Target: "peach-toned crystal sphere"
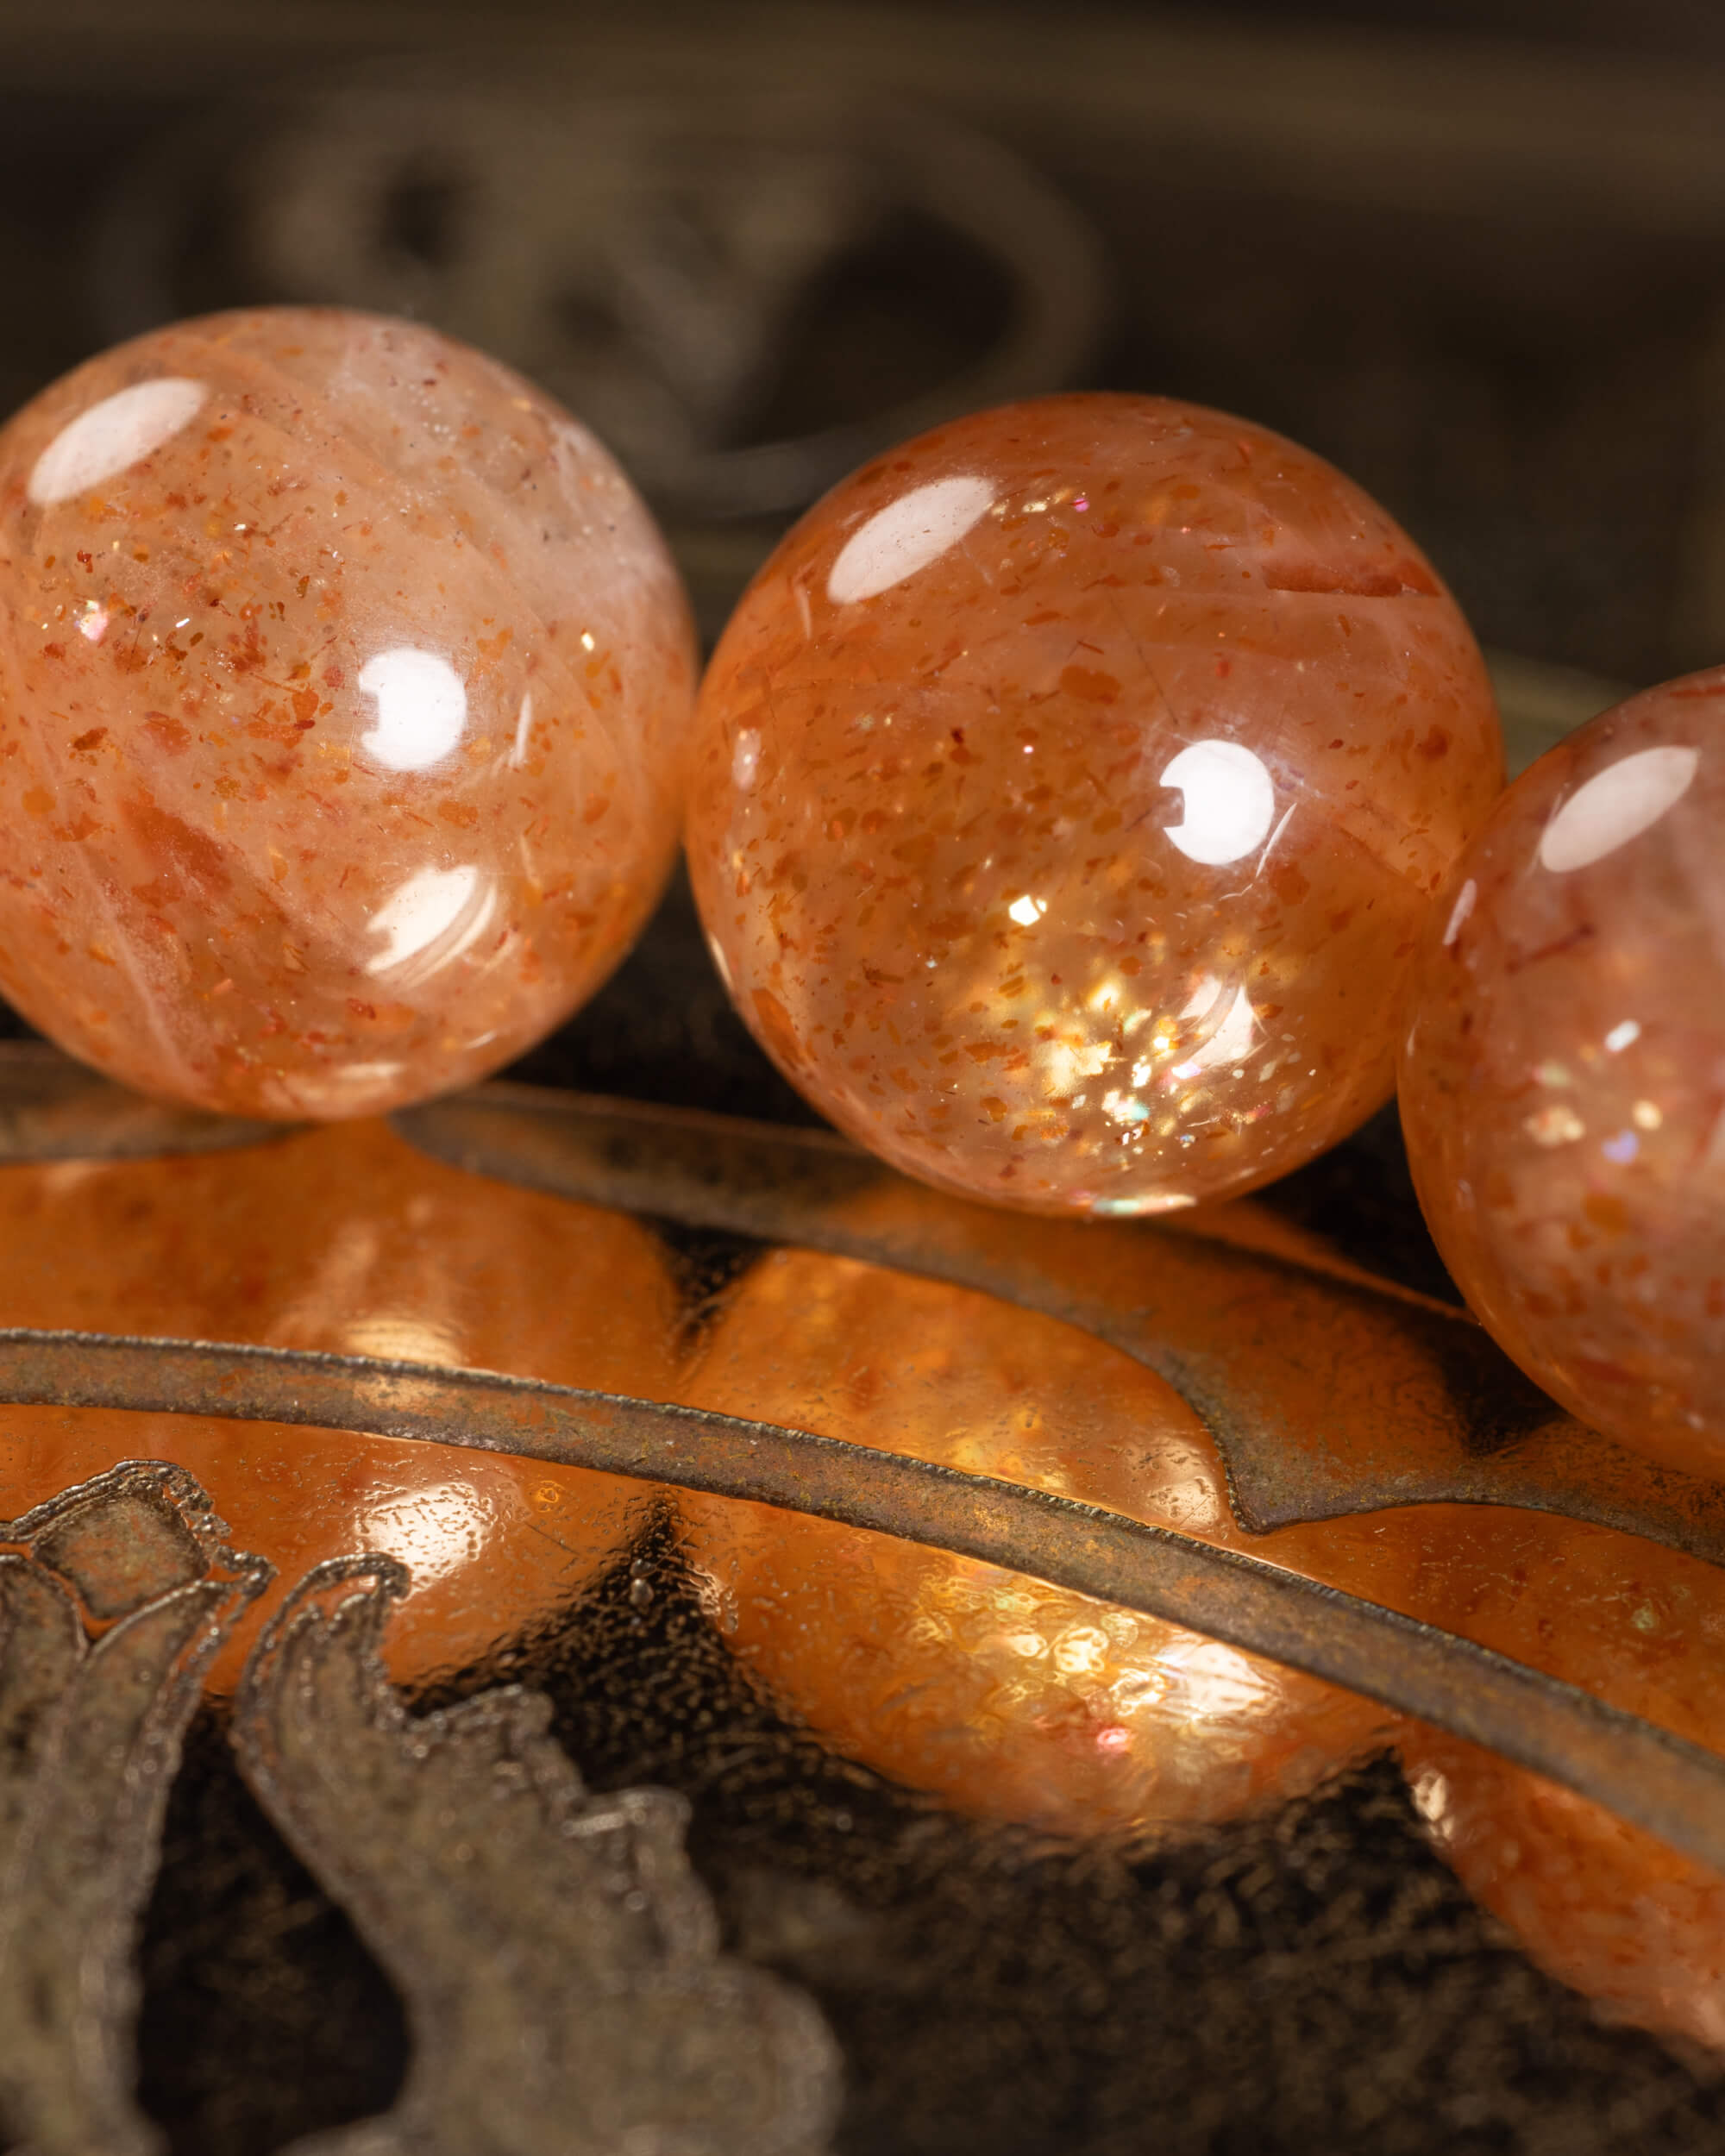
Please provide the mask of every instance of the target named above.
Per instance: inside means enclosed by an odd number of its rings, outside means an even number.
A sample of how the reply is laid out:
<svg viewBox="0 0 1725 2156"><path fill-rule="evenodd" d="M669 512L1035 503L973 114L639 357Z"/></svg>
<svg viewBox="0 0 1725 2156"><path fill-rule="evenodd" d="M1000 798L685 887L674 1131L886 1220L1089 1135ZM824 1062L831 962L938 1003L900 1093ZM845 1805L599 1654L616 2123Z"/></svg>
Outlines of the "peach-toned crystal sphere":
<svg viewBox="0 0 1725 2156"><path fill-rule="evenodd" d="M1409 1730L1401 1747L1416 1797L1445 1852L1470 1890L1513 1929L1533 1959L1618 2017L1725 2048L1725 1878L1589 1802L1471 1745L1424 1727ZM1716 1566L1611 1530L1537 1513L1477 1508L1446 1539L1426 1534L1424 1576L1411 1595L1424 1614L1716 1751L1725 1750L1720 1692L1725 1633L1725 1575Z"/></svg>
<svg viewBox="0 0 1725 2156"><path fill-rule="evenodd" d="M1583 1420L1678 1465L1714 1475L1725 1470L1725 667L1652 689L1591 722L1521 774L1468 852L1429 928L1401 1067L1402 1112L1418 1194L1439 1249L1475 1311L1521 1367Z"/></svg>
<svg viewBox="0 0 1725 2156"><path fill-rule="evenodd" d="M844 1753L972 1814L1071 1833L1214 1819L1301 1789L1384 1738L1389 1711L1334 1687L1170 1624L941 1551L762 1506L682 1493L691 1556L712 1584L723 1631L748 1670ZM1158 1376L1071 1327L979 1294L847 1260L780 1250L743 1279L686 1392L694 1403L1053 1491L1307 1570L1327 1557L1352 1583L1377 1580L1379 1522L1350 1520L1254 1539L1234 1526L1215 1447L1195 1414Z"/></svg>
<svg viewBox="0 0 1725 2156"><path fill-rule="evenodd" d="M1463 617L1415 546L1364 493L1316 457L1263 429L1195 406L1130 396L1065 396L980 414L932 432L842 483L787 536L743 598L713 658L699 701L687 841L696 891L716 957L743 1014L788 1075L840 1126L909 1173L966 1194L1044 1210L1145 1214L1251 1188L1296 1167L1354 1127L1390 1090L1396 995L1430 900L1502 782L1502 738L1480 655Z"/></svg>
<svg viewBox="0 0 1725 2156"><path fill-rule="evenodd" d="M656 1238L631 1219L501 1185L425 1159L377 1121L292 1135L275 1144L148 1163L77 1163L0 1169L0 1323L233 1341L499 1369L577 1386L664 1399L673 1391L676 1296ZM408 1566L412 1587L389 1635L391 1660L404 1678L458 1668L556 1610L628 1536L645 1487L631 1480L455 1447L273 1424L47 1407L0 1408L0 1517L12 1517L125 1458L166 1458L192 1471L229 1526L234 1544L275 1566L276 1587L223 1650L210 1682L228 1689L262 1620L311 1564L351 1551L381 1549Z"/></svg>
<svg viewBox="0 0 1725 2156"><path fill-rule="evenodd" d="M340 310L262 310L180 323L106 353L48 388L0 431L0 991L63 1046L142 1090L210 1108L297 1119L370 1113L473 1080L518 1054L591 993L623 955L655 899L674 850L693 680L691 633L677 577L649 514L605 449L555 404L507 368L423 327Z"/></svg>

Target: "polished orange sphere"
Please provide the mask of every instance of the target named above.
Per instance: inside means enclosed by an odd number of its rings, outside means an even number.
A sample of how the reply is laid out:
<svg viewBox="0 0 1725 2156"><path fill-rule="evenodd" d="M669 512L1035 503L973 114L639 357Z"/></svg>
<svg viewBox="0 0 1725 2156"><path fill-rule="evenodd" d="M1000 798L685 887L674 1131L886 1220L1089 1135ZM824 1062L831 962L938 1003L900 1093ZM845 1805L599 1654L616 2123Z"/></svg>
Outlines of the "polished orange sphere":
<svg viewBox="0 0 1725 2156"><path fill-rule="evenodd" d="M1392 1716L1358 1696L1176 1626L936 1549L762 1506L687 1493L679 1499L694 1562L709 1583L729 1645L773 1694L848 1755L972 1814L1073 1833L1210 1820L1301 1789L1383 1738ZM1312 1570L1329 1564L1345 1582L1369 1584L1381 1569L1379 1523L1367 1519L1250 1539L1232 1520L1220 1463L1201 1422L1160 1377L1071 1327L969 1291L846 1260L779 1250L744 1278L718 1323L686 1395L696 1403L1050 1490Z"/></svg>
<svg viewBox="0 0 1725 2156"><path fill-rule="evenodd" d="M988 412L944 427L870 465L828 495L783 541L737 606L701 693L687 846L711 946L741 1012L787 1075L837 1125L907 1172L965 1194L1041 1210L1138 1215L1255 1187L1299 1165L1354 1127L1390 1091L1398 993L1429 904L1502 782L1500 730L1479 652L1458 609L1408 535L1346 478L1277 435L1201 407L1126 396L1065 396Z"/></svg>
<svg viewBox="0 0 1725 2156"><path fill-rule="evenodd" d="M380 1123L361 1122L235 1150L142 1163L0 1168L0 1323L242 1342L499 1369L577 1386L665 1399L674 1390L674 1291L656 1238L634 1220L485 1180L424 1159ZM412 1587L388 1637L396 1674L411 1678L458 1667L559 1608L628 1536L644 1486L630 1480L433 1444L212 1418L36 1407L6 1408L0 1514L12 1517L123 1459L155 1457L183 1464L204 1484L238 1548L268 1558L277 1587L222 1651L210 1681L230 1688L262 1614L316 1562L355 1551L382 1551L407 1565Z"/></svg>
<svg viewBox="0 0 1725 2156"><path fill-rule="evenodd" d="M1581 1420L1676 1465L1710 1475L1725 1472L1725 667L1651 689L1591 722L1521 774L1465 855L1427 934L1401 1065L1401 1107L1414 1178L1433 1237L1474 1310L1520 1366Z"/></svg>
<svg viewBox="0 0 1725 2156"><path fill-rule="evenodd" d="M233 312L161 329L96 358L43 392L0 432L0 812L8 836L0 882L0 989L41 1031L131 1086L205 1108L298 1120L373 1113L466 1082L504 1064L562 1020L618 963L652 906L674 855L693 682L691 631L678 579L649 515L612 459L569 415L509 369L424 327L336 310Z"/></svg>

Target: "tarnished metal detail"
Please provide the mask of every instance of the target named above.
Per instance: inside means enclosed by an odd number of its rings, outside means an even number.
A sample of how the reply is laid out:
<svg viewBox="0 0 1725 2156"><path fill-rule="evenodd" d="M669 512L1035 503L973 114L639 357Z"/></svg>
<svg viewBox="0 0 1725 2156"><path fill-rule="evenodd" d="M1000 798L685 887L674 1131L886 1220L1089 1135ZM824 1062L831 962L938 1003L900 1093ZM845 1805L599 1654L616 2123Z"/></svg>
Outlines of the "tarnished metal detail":
<svg viewBox="0 0 1725 2156"><path fill-rule="evenodd" d="M1466 1314L1377 1281L1341 1258L1300 1262L1233 1240L1226 1208L1208 1225L1072 1222L1004 1213L917 1187L836 1136L498 1083L405 1111L393 1119L409 1140L453 1164L560 1195L840 1254L983 1291L1079 1326L1161 1374L1204 1416L1222 1451L1239 1517L1251 1531L1415 1502L1484 1502L1553 1511L1634 1533L1725 1564L1725 1488L1648 1462L1580 1426L1534 1389Z"/></svg>
<svg viewBox="0 0 1725 2156"><path fill-rule="evenodd" d="M837 2111L839 2055L813 2002L796 1987L721 1955L712 1905L683 1853L687 1806L674 1794L643 1788L593 1798L547 1729L550 1705L541 1695L510 1686L421 1718L409 1715L387 1679L378 1651L386 1612L408 1580L392 1559L358 1556L326 1562L308 1576L258 1643L236 1701L233 1739L247 1777L280 1829L354 1920L407 2000L417 2047L406 2089L391 2115L296 2144L298 2156L819 2156Z"/></svg>
<svg viewBox="0 0 1725 2156"><path fill-rule="evenodd" d="M263 1560L231 1552L199 1487L179 1467L132 1462L63 1494L0 1529L0 2128L37 2156L147 2156L161 2140L132 2102L129 2050L138 1995L132 1954L136 1923L155 1872L164 1807L205 1667L229 1628L273 1575Z"/></svg>
<svg viewBox="0 0 1725 2156"><path fill-rule="evenodd" d="M1725 1564L1725 1488L1640 1458L1578 1424L1534 1389L1465 1315L1377 1280L1340 1257L1299 1262L1231 1241L1226 1208L1195 1232L1182 1225L1030 1221L917 1188L833 1134L496 1083L400 1113L397 1128L430 1154L476 1171L570 1198L834 1252L974 1288L1076 1325L1158 1371L1204 1415L1222 1450L1238 1517L1251 1531L1407 1503L1476 1501L1550 1510L1638 1534L1715 1563ZM200 1116L150 1103L96 1076L45 1044L0 1044L0 1160L134 1157L248 1144L283 1135L284 1127ZM1390 1359L1397 1369L1393 1424L1371 1396ZM869 1220L855 1217L865 1197L892 1201ZM1329 1351L1340 1319L1348 1351ZM1300 1382L1318 1412L1298 1413Z"/></svg>
<svg viewBox="0 0 1725 2156"><path fill-rule="evenodd" d="M0 1397L16 1401L217 1415L367 1432L505 1452L753 1500L939 1547L1167 1620L1335 1683L1484 1745L1596 1801L1700 1860L1725 1871L1725 1760L1495 1651L1251 1557L1038 1490L789 1429L490 1373L278 1350L15 1330L0 1331Z"/></svg>
<svg viewBox="0 0 1725 2156"><path fill-rule="evenodd" d="M1164 1375L1204 1415L1223 1451L1239 1517L1255 1529L1393 1505L1449 1501L1527 1506L1598 1521L1725 1563L1725 1493L1610 1447L1526 1386L1472 1321L1314 1247L1265 1249L1246 1208L1178 1225L1070 1223L1007 1215L921 1189L831 1134L495 1085L401 1114L404 1135L454 1163L574 1199L834 1252L982 1290L1081 1326ZM1725 1763L1534 1670L1276 1567L1039 1493L792 1432L479 1373L255 1350L0 1332L0 1397L318 1425L509 1451L774 1503L946 1548L1159 1616L1338 1683L1492 1747L1725 1870ZM130 1098L85 1079L97 1100L66 1151L125 1154ZM17 1089L0 1066L0 1100Z"/></svg>
<svg viewBox="0 0 1725 2156"><path fill-rule="evenodd" d="M207 1114L155 1101L121 1087L44 1042L0 1042L0 1163L67 1159L122 1159L229 1149L281 1137L290 1126Z"/></svg>

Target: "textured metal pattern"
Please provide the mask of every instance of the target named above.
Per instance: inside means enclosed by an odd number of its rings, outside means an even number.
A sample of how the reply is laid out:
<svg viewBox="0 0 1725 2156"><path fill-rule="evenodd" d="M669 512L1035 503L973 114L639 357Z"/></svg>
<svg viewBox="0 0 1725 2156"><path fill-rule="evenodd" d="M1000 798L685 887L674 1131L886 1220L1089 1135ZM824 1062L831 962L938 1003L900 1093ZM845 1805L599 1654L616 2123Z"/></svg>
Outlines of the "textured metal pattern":
<svg viewBox="0 0 1725 2156"><path fill-rule="evenodd" d="M281 1830L352 1915L408 2002L417 2051L407 2087L391 2114L295 2145L298 2156L609 2156L637 2149L674 2156L819 2156L838 2109L839 2058L818 2011L800 1990L720 1954L714 1910L683 1852L686 1802L661 1789L625 1789L595 1801L547 1730L549 1702L516 1686L485 1693L443 1713L411 1717L386 1677L378 1651L388 1609L408 1583L390 1559L352 1556L320 1565L296 1589L254 1651L236 1708L233 1740L249 1782Z"/></svg>
<svg viewBox="0 0 1725 2156"><path fill-rule="evenodd" d="M411 1110L395 1119L404 1135L443 1160L563 1196L844 1255L974 1288L1079 1326L1157 1371L1204 1416L1224 1456L1237 1514L1251 1530L1409 1503L1460 1501L1547 1509L1631 1532L1717 1563L1725 1562L1725 1489L1628 1453L1579 1426L1526 1382L1465 1313L1392 1287L1338 1258L1294 1263L1285 1257L1165 1225L1030 1220L919 1190L832 1135L495 1084ZM1382 1413L1380 1365L1396 1371L1393 1428ZM915 1205L858 1206L864 1194ZM1316 1402L1317 1413L1290 1413L1290 1400Z"/></svg>
<svg viewBox="0 0 1725 2156"><path fill-rule="evenodd" d="M436 9L142 9L75 0L9 21L0 156L12 181L0 246L16 306L0 367L9 406L100 342L119 237L148 237L150 171L189 171L206 125L249 145L260 111L354 59L436 49L462 85L507 45L538 92L620 100L668 82L700 108L837 85L847 98L918 100L1044 166L1113 248L1118 322L1107 385L1177 383L1224 407L1273 416L1406 511L1489 639L1639 682L1704 661L1725 618L1725 452L1713 241L1725 216L1725 83L1716 66L1551 48L1559 10L1515 6L1521 47L1313 26L1029 11L980 26L973 10L753 6L720 19ZM784 1770L774 1833L763 1833L731 1725L681 1760L698 1689L645 1707L667 1631L635 1647L625 1584L524 1667L555 1702L561 1740L595 1787L671 1780L694 1799L698 1859L740 1952L805 1976L845 2042L850 2103L838 2146L860 2156L982 2146L1031 2156L1257 2148L1421 2156L1490 2146L1528 2156L1708 2156L1725 2131L1717 2071L1676 2062L1538 1980L1438 1871L1387 1760L1364 1788L1174 1846L1125 1882L1088 1848L1035 1887L998 1888L956 1819L906 1864L894 1808L831 1826L856 1793L812 1743ZM143 1972L138 2103L188 2156L254 2156L320 2122L387 2109L394 2023L340 1952L310 1952L338 1915L282 1868L235 1773L225 1723L204 1711L191 1727ZM1167 1279L1219 1284L1221 1369L1199 1369L1184 1300L1176 1341L1228 1448L1239 1513L1258 1526L1433 1485L1602 1520L1718 1558L1712 1494L1600 1452L1522 1393L1463 1323L1355 1283L1361 1339L1402 1338L1414 1415L1373 1445L1348 1413L1287 1418L1244 1280L1270 1305L1292 1275L1283 1260L1201 1251ZM627 978L532 1066L547 1081L773 1112L769 1079L718 1054L727 1012L690 928L691 963L656 941ZM50 1085L28 1108L0 1082L0 1159L73 1160L254 1140L260 1131L203 1131L32 1050ZM586 1102L578 1120L605 1133L605 1173L647 1191L656 1151L694 1182L726 1132ZM715 630L772 532L758 521L712 520L678 534L706 623ZM1507 661L1495 670L1521 758L1613 695ZM1051 1306L1072 1284L960 1238L924 1262ZM134 1985L103 1950L88 1964L112 2022L82 2064L111 2091ZM185 228L185 311L241 297L212 266L208 192ZM800 1238L887 1257L893 1237L837 1219L843 1190ZM119 2150L136 2123L72 2111L62 2147ZM337 2131L346 2155L398 2147L399 2118ZM755 1868L781 1861L774 1922L755 1924ZM1327 1216L1352 1250L1371 1238L1343 1196ZM12 1869L40 1926L58 1914L42 1881ZM614 1681L617 1724L572 1705ZM679 1217L699 1222L737 1198L717 1184ZM119 1840L103 1849L139 1896L137 1860ZM1262 1382L1227 1420L1257 1350ZM537 1153L540 1139L511 1112L512 1144ZM1366 1153L1331 1193L1370 1179Z"/></svg>
<svg viewBox="0 0 1725 2156"><path fill-rule="evenodd" d="M200 1696L203 1672L225 1634L273 1576L267 1563L229 1551L202 1491L182 1469L130 1462L0 1526L0 2122L40 2156L148 2156L160 2139L135 2106L128 2040L138 1993L132 1952L135 1924L154 1876L162 1819L185 1730Z"/></svg>
<svg viewBox="0 0 1725 2156"><path fill-rule="evenodd" d="M336 1428L501 1451L761 1501L936 1545L1170 1620L1338 1683L1477 1740L1603 1803L1696 1857L1725 1869L1725 1761L1557 1680L1452 1635L1263 1562L1049 1494L795 1431L700 1411L579 1391L501 1375L279 1350L10 1329L0 1332L0 1396L15 1401L206 1414Z"/></svg>
<svg viewBox="0 0 1725 2156"><path fill-rule="evenodd" d="M1471 1319L1337 1261L1311 1266L1169 1228L1024 1220L923 1192L831 1135L495 1084L405 1112L397 1127L427 1150L463 1167L578 1200L890 1264L995 1294L1086 1329L1164 1376L1204 1416L1223 1451L1237 1511L1255 1528L1399 1503L1448 1500L1527 1505L1607 1522L1719 1561L1725 1551L1725 1505L1712 1488L1613 1453L1535 1395L1521 1426L1503 1421L1504 1363ZM773 1504L940 1547L1168 1620L1336 1683L1486 1745L1725 1870L1725 1760L1552 1677L1459 1638L1264 1562L1049 1494L775 1426L490 1373L266 1348L0 1329L0 1399L298 1424L505 1452ZM1269 1378L1302 1353L1301 1294L1344 1299L1351 1349L1317 1373L1327 1394L1346 1387L1364 1335L1436 1344L1423 1446L1421 1403L1404 1385L1389 1468L1287 1415ZM56 1156L131 1157L156 1112L154 1151L196 1149L248 1127L170 1116L34 1048L0 1064L0 1123ZM1249 1311L1254 1267L1276 1293L1274 1326L1256 1338ZM901 1191L913 1203L902 1223L886 1207L858 1216L860 1197Z"/></svg>

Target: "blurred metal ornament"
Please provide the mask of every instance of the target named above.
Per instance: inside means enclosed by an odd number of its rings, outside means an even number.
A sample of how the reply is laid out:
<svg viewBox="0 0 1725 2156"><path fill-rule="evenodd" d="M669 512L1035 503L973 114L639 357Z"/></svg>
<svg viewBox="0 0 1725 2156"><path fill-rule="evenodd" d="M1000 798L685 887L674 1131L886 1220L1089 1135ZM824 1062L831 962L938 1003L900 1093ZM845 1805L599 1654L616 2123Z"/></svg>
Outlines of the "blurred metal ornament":
<svg viewBox="0 0 1725 2156"><path fill-rule="evenodd" d="M1632 693L1628 685L1602 678L1583 669L1540 661L1513 652L1490 650L1484 655L1502 721L1509 778L1513 779L1571 732Z"/></svg>
<svg viewBox="0 0 1725 2156"><path fill-rule="evenodd" d="M287 1127L195 1112L153 1100L122 1088L47 1044L34 1041L0 1041L0 1163L53 1160L148 1158L171 1153L217 1150L260 1144L284 1135Z"/></svg>
<svg viewBox="0 0 1725 2156"><path fill-rule="evenodd" d="M1069 383L1082 373L1103 318L1106 282L1100 242L1077 211L1017 155L946 114L831 90L717 102L676 86L588 93L529 78L375 65L245 109L155 146L113 192L97 231L93 272L104 326L117 338L213 303L181 277L187 235L217 223L225 237L223 298L336 304L423 318L521 368L595 428L664 512L701 520L794 511L869 454L950 415ZM866 348L831 353L817 379L787 384L797 335L831 319L844 266L890 240L900 259L876 260ZM904 283L907 224L950 258L932 293ZM800 423L775 434L773 417L790 390ZM970 309L954 293L967 275L986 303ZM930 331L915 320L932 308L946 317Z"/></svg>

